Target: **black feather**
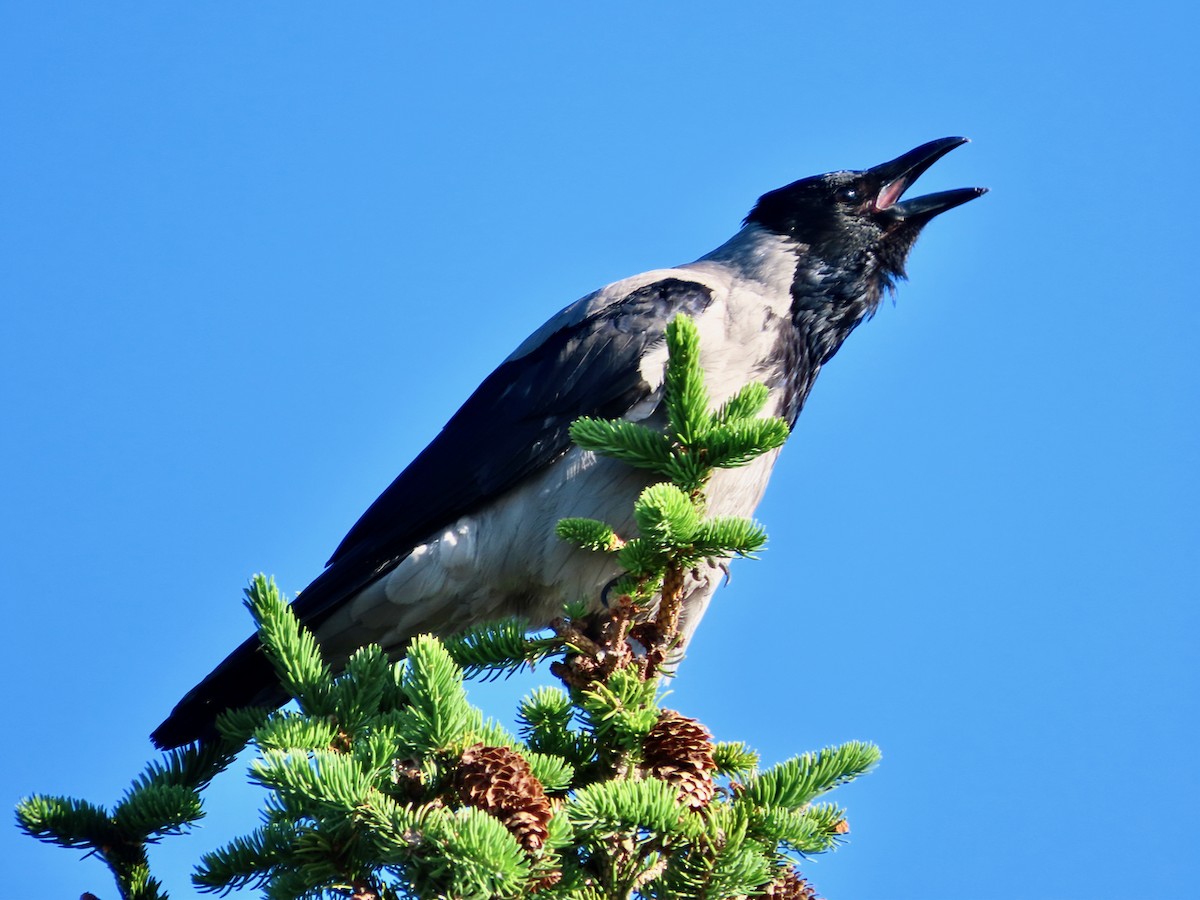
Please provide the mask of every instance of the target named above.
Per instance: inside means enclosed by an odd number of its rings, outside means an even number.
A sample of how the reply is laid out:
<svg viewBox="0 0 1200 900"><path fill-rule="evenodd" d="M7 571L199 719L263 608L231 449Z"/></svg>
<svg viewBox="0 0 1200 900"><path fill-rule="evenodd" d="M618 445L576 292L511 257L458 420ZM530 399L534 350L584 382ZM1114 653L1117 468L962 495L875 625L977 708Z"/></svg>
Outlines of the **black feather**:
<svg viewBox="0 0 1200 900"><path fill-rule="evenodd" d="M615 285L573 304L543 326L482 383L434 440L373 503L338 546L325 570L299 596L292 607L305 625L317 628L413 553L462 518L494 505L551 466L570 449L569 426L580 416L611 418L650 411L658 399L641 374L641 361L662 342L665 326L680 311L698 317L711 307L709 333L730 389L759 379L773 391L789 424L794 424L819 372L853 330L876 310L882 294L904 276L905 259L922 228L935 216L981 195L981 188L958 189L901 201L906 189L940 157L966 141L952 136L933 141L869 170L831 173L798 181L762 196L737 236L698 262L622 295ZM251 637L184 698L152 737L159 746L172 747L212 734L215 717L226 708L254 704L276 704L286 700L256 639ZM425 601L443 618L416 622L423 628L457 627L459 593L414 597L414 611L426 615ZM587 482L588 475L563 473L580 495L624 501L609 481ZM487 537L492 555L527 562L511 537L496 530ZM729 488L725 499L737 503L740 489L751 513L761 488ZM562 603L553 586L538 581L541 602ZM491 596L495 586L465 578L467 588ZM695 622L703 612L710 590L688 611ZM372 639L372 625L353 637ZM520 515L548 511L522 507ZM535 508L539 499L521 498Z"/></svg>
<svg viewBox="0 0 1200 900"><path fill-rule="evenodd" d="M580 416L620 417L650 396L650 386L639 376L639 359L663 339L663 327L679 312L695 315L712 303L712 291L703 284L670 277L645 286L576 320L575 312L592 298L585 298L555 317L565 323L527 352L510 358L489 375L434 439L365 512L336 549L325 570L297 598L292 608L306 627L315 628L346 601L404 560L413 548L462 517L476 511L541 470L569 450L569 425ZM214 719L223 709L254 704L277 705L286 699L255 637L250 637L185 697L151 736L157 746L172 747L214 734Z"/></svg>

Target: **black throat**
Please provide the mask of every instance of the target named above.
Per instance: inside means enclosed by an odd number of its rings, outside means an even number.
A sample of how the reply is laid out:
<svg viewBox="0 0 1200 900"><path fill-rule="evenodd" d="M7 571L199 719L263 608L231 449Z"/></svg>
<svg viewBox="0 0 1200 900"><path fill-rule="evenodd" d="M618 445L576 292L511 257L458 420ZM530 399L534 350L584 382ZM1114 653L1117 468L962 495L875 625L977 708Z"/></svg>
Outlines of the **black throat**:
<svg viewBox="0 0 1200 900"><path fill-rule="evenodd" d="M842 258L835 267L802 250L797 255L797 265L791 288L791 327L781 337L779 351L783 364L784 416L793 427L822 366L832 358L852 331L875 311L885 290L892 286L893 277L883 272L877 261L867 254Z"/></svg>

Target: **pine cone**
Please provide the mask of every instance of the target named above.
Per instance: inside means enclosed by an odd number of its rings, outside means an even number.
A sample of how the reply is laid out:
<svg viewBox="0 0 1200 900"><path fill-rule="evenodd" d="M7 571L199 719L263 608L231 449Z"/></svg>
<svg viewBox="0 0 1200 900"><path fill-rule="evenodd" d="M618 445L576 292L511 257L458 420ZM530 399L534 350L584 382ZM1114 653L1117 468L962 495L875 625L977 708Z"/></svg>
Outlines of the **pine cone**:
<svg viewBox="0 0 1200 900"><path fill-rule="evenodd" d="M716 790L710 772L716 769L710 733L699 722L671 710L662 710L658 721L643 741L643 767L647 773L678 787L678 800L693 809L704 808L711 800Z"/></svg>
<svg viewBox="0 0 1200 900"><path fill-rule="evenodd" d="M543 846L548 835L548 824L553 812L542 785L534 776L526 760L518 753L505 747L493 747L477 744L464 751L455 776L455 787L463 803L482 810L498 818L528 852L537 851Z"/></svg>
<svg viewBox="0 0 1200 900"><path fill-rule="evenodd" d="M793 869L781 870L775 880L766 885L761 897L770 900L819 900L815 890L797 870Z"/></svg>

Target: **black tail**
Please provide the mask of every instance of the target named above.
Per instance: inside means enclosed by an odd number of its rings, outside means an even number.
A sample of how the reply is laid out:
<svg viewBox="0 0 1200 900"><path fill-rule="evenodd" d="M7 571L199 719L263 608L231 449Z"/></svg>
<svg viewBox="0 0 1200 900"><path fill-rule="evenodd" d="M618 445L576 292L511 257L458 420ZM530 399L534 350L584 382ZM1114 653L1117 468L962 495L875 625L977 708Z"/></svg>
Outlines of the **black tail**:
<svg viewBox="0 0 1200 900"><path fill-rule="evenodd" d="M151 736L153 743L161 749L171 749L194 741L215 739L218 735L215 725L218 715L225 710L249 706L279 706L286 702L287 695L280 685L273 669L262 649L257 635L245 641L196 686L181 699L164 722L155 729Z"/></svg>

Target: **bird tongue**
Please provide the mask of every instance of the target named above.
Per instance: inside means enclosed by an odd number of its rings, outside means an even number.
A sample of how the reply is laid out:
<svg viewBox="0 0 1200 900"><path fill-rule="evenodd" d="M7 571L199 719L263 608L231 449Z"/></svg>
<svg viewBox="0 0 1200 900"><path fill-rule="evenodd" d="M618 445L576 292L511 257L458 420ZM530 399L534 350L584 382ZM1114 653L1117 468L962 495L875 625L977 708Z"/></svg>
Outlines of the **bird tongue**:
<svg viewBox="0 0 1200 900"><path fill-rule="evenodd" d="M876 211L882 211L893 207L910 185L936 161L955 148L967 142L967 138L957 137L949 137L925 143L893 160L870 169L867 174L875 176L881 185L874 204Z"/></svg>
<svg viewBox="0 0 1200 900"><path fill-rule="evenodd" d="M884 185L879 192L875 201L875 210L883 210L893 206L911 183L911 179L903 177Z"/></svg>

